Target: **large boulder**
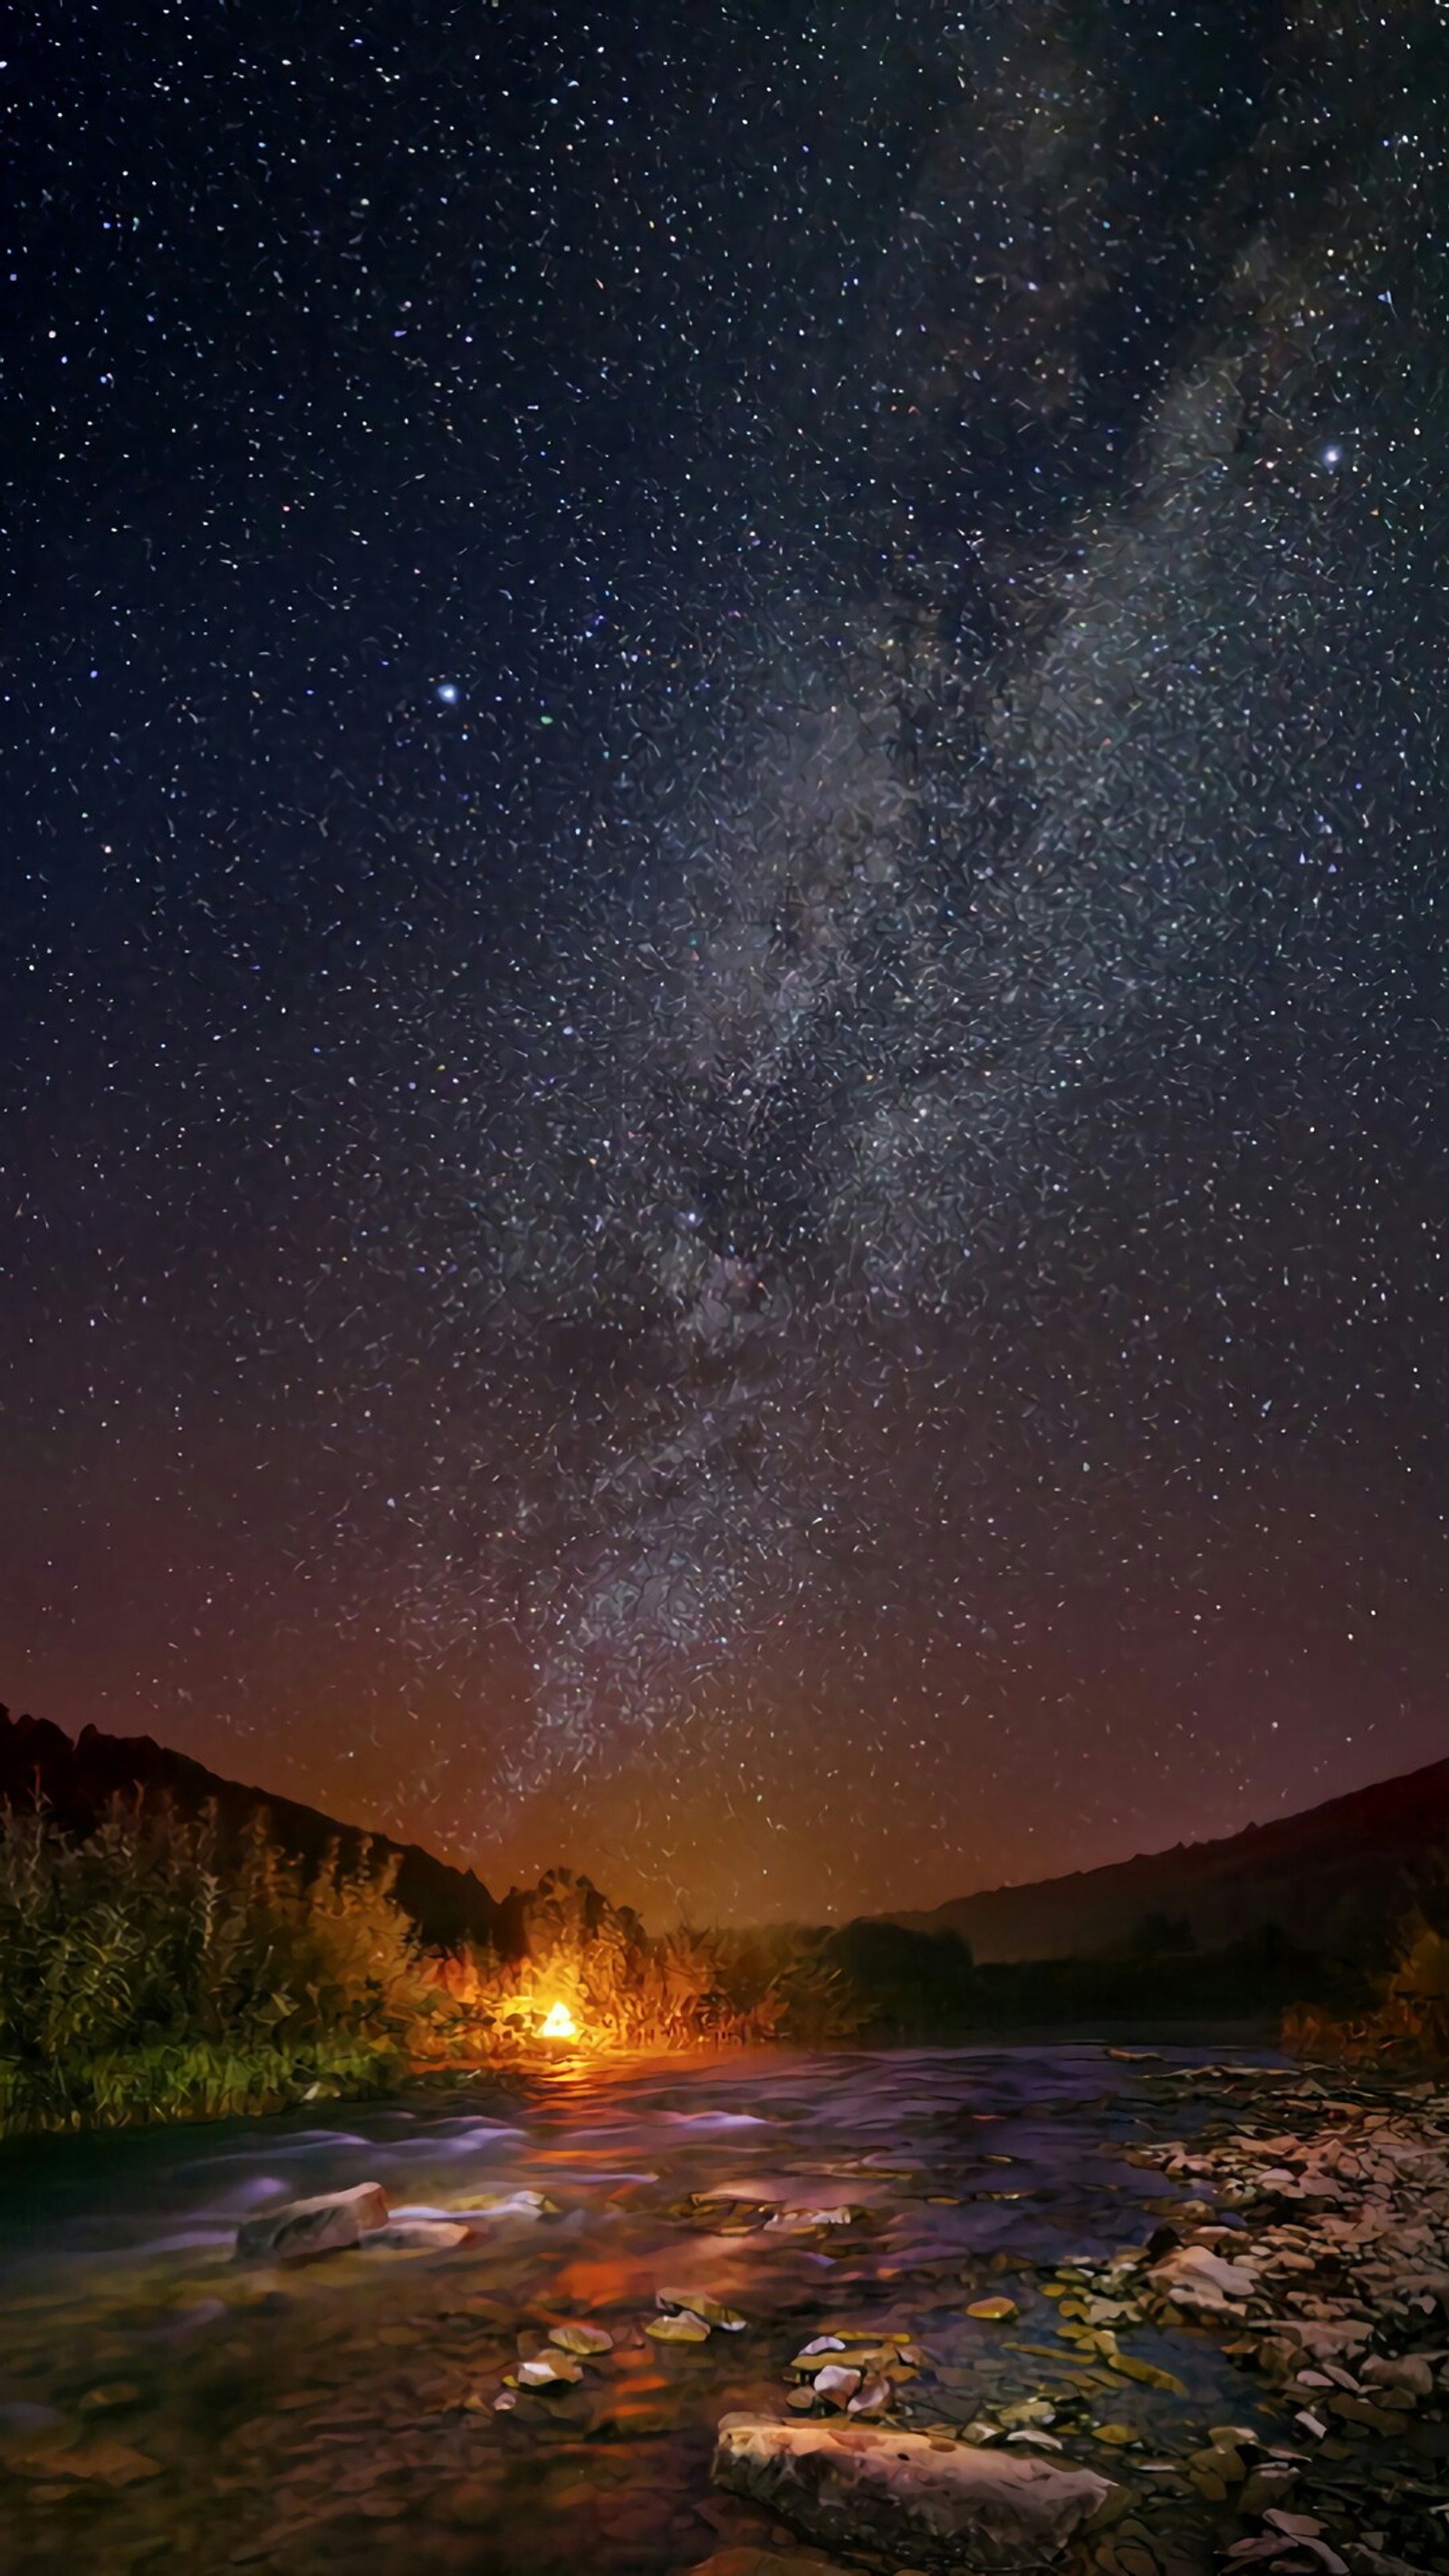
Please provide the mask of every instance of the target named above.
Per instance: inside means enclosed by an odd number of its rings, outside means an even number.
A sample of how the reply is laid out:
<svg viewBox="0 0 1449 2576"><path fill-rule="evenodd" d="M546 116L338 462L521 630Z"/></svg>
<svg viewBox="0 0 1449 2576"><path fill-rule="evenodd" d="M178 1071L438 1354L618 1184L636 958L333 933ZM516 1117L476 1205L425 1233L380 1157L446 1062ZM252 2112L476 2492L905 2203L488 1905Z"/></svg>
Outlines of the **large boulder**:
<svg viewBox="0 0 1449 2576"><path fill-rule="evenodd" d="M721 2420L712 2471L714 2482L767 2508L795 2528L826 2545L880 2546L903 2557L915 2550L939 2563L982 2571L982 2576L1040 2568L1117 2493L1113 2483L1093 2470L935 2437L819 2422L786 2423L733 2414Z"/></svg>
<svg viewBox="0 0 1449 2576"><path fill-rule="evenodd" d="M245 2220L237 2231L236 2254L241 2261L293 2261L359 2246L363 2236L388 2227L388 2202L381 2187L372 2182L343 2191L282 2204Z"/></svg>

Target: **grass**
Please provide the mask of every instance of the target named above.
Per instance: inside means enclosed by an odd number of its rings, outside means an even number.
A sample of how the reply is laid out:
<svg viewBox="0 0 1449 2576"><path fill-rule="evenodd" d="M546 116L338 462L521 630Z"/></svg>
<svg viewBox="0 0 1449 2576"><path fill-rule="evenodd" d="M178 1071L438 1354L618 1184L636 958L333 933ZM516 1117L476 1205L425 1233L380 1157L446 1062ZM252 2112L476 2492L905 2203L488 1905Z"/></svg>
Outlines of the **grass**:
<svg viewBox="0 0 1449 2576"><path fill-rule="evenodd" d="M263 1816L228 1846L212 1812L193 1819L139 1800L115 1802L91 1834L72 1837L43 1812L0 1811L0 2131L68 2128L276 2107L299 2099L384 2088L406 2067L412 2037L436 2004L436 1982L393 1895L389 1869L342 1865L334 1851L311 1877L271 1842Z"/></svg>

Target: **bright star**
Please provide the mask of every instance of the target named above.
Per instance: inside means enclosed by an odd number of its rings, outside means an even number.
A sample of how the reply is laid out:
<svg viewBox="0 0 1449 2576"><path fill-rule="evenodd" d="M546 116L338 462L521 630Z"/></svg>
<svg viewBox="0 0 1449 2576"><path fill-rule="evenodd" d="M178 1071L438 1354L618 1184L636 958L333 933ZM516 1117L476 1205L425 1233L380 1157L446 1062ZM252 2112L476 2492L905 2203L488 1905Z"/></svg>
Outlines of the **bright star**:
<svg viewBox="0 0 1449 2576"><path fill-rule="evenodd" d="M438 686L437 691L438 698L443 704L451 706L458 702L460 692L458 686L452 683L443 683Z"/></svg>

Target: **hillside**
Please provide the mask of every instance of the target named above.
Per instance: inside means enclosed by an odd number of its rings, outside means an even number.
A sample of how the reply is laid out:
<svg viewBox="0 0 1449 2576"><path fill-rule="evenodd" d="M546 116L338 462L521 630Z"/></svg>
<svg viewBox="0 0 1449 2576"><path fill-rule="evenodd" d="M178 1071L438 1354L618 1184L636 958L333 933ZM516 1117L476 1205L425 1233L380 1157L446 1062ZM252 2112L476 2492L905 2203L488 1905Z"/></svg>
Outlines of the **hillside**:
<svg viewBox="0 0 1449 2576"><path fill-rule="evenodd" d="M149 1797L168 1796L182 1813L195 1814L213 1800L226 1831L239 1832L260 1807L267 1809L277 1843L314 1866L335 1839L348 1859L369 1839L377 1852L398 1858L396 1894L431 1945L454 1949L465 1939L492 1943L507 1957L522 1945L517 1902L497 1901L471 1871L456 1870L424 1849L340 1823L306 1805L224 1778L148 1737L118 1738L86 1725L75 1742L53 1723L26 1716L14 1718L0 1705L0 1799L27 1806L39 1794L61 1824L80 1832L89 1828L112 1796L140 1789Z"/></svg>
<svg viewBox="0 0 1449 2576"><path fill-rule="evenodd" d="M1449 1759L1217 1841L1193 1844L1042 1882L997 1888L953 1900L929 1912L897 1912L884 1919L916 1932L958 1932L980 1962L1023 1961L1090 1955L1129 1943L1148 1917L1187 1918L1199 1949L1217 1949L1274 1923L1304 1949L1331 1951L1356 1922L1377 1918L1401 1904L1407 1877L1437 1850L1449 1848Z"/></svg>
<svg viewBox="0 0 1449 2576"><path fill-rule="evenodd" d="M1089 1957L1127 1946L1151 1916L1188 1921L1199 1950L1215 1951L1275 1924L1302 1951L1327 1951L1401 1904L1408 1879L1437 1850L1449 1849L1449 1759L1220 1840L1183 1846L1059 1878L971 1894L928 1912L899 1910L877 1920L920 1934L958 1933L981 1964ZM188 1815L214 1800L226 1831L239 1832L260 1807L267 1809L276 1841L314 1866L334 1839L348 1858L366 1841L398 1861L397 1895L429 1943L441 1948L488 1941L507 1959L526 1948L521 1895L496 1899L473 1872L456 1869L419 1846L364 1832L305 1805L223 1777L148 1737L116 1738L87 1725L74 1741L50 1721L12 1716L0 1705L0 1798L28 1805L38 1792L62 1824L85 1831L117 1792L168 1797Z"/></svg>

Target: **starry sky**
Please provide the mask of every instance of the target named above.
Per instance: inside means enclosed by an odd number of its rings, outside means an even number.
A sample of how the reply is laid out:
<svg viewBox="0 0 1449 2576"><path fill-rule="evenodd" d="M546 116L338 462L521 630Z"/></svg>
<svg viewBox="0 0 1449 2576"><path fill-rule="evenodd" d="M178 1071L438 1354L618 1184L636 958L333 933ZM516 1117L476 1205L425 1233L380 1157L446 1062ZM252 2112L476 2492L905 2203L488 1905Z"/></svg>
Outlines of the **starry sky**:
<svg viewBox="0 0 1449 2576"><path fill-rule="evenodd" d="M1429 0L951 0L344 2L109 0L57 19L6 67L8 320L0 930L5 1202L0 1693L64 1724L151 1732L217 1767L471 1860L495 1887L566 1859L654 1912L821 1916L945 1897L1236 1827L1446 1753L1445 1342L1449 31Z"/></svg>

